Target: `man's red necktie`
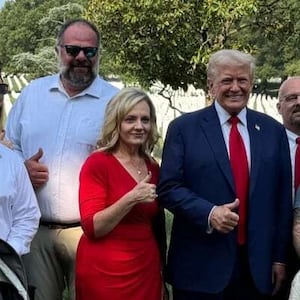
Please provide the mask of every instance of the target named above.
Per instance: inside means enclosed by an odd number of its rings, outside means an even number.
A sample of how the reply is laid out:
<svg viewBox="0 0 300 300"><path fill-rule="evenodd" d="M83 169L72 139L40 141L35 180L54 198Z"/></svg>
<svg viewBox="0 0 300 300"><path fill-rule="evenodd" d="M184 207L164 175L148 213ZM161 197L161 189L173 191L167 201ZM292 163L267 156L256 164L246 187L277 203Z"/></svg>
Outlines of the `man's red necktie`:
<svg viewBox="0 0 300 300"><path fill-rule="evenodd" d="M297 146L295 156L295 161L294 178L294 182L295 194L300 184L300 138L298 138L300 137L296 138L296 142Z"/></svg>
<svg viewBox="0 0 300 300"><path fill-rule="evenodd" d="M231 124L231 128L229 138L229 147L231 168L232 168L234 180L236 191L236 197L240 200L239 207L238 240L238 244L241 245L245 244L246 240L247 220L247 205L249 185L249 171L246 151L244 143L237 126L239 119L237 116L233 116L228 120Z"/></svg>

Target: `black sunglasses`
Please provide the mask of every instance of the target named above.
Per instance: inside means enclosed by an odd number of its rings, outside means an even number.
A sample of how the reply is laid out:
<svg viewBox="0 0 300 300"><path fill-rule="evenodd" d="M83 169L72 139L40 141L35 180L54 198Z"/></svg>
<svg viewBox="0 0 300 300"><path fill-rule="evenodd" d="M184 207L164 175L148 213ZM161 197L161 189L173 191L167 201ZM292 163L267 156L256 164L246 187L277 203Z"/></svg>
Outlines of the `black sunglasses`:
<svg viewBox="0 0 300 300"><path fill-rule="evenodd" d="M83 47L72 45L61 45L59 46L63 47L68 55L73 57L77 57L81 50L82 50L87 58L91 58L95 56L97 54L98 48L99 47Z"/></svg>
<svg viewBox="0 0 300 300"><path fill-rule="evenodd" d="M0 95L3 95L7 93L8 91L8 85L4 83L0 83Z"/></svg>

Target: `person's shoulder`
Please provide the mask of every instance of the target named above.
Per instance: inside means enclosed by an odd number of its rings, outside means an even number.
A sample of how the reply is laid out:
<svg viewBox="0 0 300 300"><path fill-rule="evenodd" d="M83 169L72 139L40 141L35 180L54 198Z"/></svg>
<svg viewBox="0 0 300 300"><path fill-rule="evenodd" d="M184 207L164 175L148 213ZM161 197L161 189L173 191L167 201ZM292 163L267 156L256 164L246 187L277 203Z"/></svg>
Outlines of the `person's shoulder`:
<svg viewBox="0 0 300 300"><path fill-rule="evenodd" d="M8 156L12 155L13 156L17 154L12 151L14 150L12 150L8 147L2 143L0 141L0 155L3 156L3 155Z"/></svg>
<svg viewBox="0 0 300 300"><path fill-rule="evenodd" d="M104 106L105 105L106 105L111 98L117 93L118 93L119 89L100 77L98 74L94 80L90 87L88 88L88 92L95 97L99 99L100 99Z"/></svg>
<svg viewBox="0 0 300 300"><path fill-rule="evenodd" d="M112 154L102 151L97 150L93 152L92 152L86 160L86 164L92 164L90 165L97 164L105 164L110 162L113 158L112 159Z"/></svg>
<svg viewBox="0 0 300 300"><path fill-rule="evenodd" d="M16 153L11 149L5 145L4 146L1 142L0 144L0 158L2 162L5 162L11 165L19 166L23 166L23 162L17 153Z"/></svg>
<svg viewBox="0 0 300 300"><path fill-rule="evenodd" d="M112 154L107 153L103 151L96 150L89 155L85 161L82 167L81 174L89 173L94 174L105 174L107 169L109 169L111 164L112 159Z"/></svg>
<svg viewBox="0 0 300 300"><path fill-rule="evenodd" d="M154 175L154 176L158 176L160 167L158 161L153 157L150 159L146 159L146 162L149 169Z"/></svg>
<svg viewBox="0 0 300 300"><path fill-rule="evenodd" d="M151 156L151 158L148 157L145 159L147 164L152 167L156 169L159 169L159 164L155 157Z"/></svg>
<svg viewBox="0 0 300 300"><path fill-rule="evenodd" d="M99 76L97 76L95 80L96 80L97 86L99 86L100 87L102 92L107 93L111 93L113 95L117 93L120 89L118 88L108 81Z"/></svg>
<svg viewBox="0 0 300 300"><path fill-rule="evenodd" d="M58 74L53 74L55 75L49 75L33 79L34 80L30 81L29 85L33 85L43 83L57 81L59 76Z"/></svg>
<svg viewBox="0 0 300 300"><path fill-rule="evenodd" d="M208 114L212 111L212 107L210 106L195 111L184 113L173 120L171 122L172 124L185 125L190 124L192 127L193 125L195 121L197 122L208 116Z"/></svg>
<svg viewBox="0 0 300 300"><path fill-rule="evenodd" d="M25 88L24 86L24 91L34 89L40 89L41 87L45 88L49 88L54 84L58 82L59 76L58 74L53 74L55 75L50 75L42 77L36 78L30 81L30 82Z"/></svg>
<svg viewBox="0 0 300 300"><path fill-rule="evenodd" d="M257 111L250 109L248 109L248 114L252 117L259 121L263 124L268 125L272 127L277 127L281 129L281 130L285 128L284 127L282 123L281 123L277 120L271 116L266 114L262 112Z"/></svg>

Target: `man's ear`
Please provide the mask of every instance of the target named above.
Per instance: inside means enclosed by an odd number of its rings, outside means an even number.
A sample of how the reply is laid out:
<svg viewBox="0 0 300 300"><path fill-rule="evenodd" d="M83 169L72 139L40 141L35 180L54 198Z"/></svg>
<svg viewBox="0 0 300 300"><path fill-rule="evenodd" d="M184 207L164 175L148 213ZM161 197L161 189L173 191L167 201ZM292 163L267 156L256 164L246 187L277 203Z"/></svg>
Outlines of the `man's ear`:
<svg viewBox="0 0 300 300"><path fill-rule="evenodd" d="M276 105L277 109L279 113L280 114L281 114L281 110L280 112L281 108L281 104L279 101Z"/></svg>
<svg viewBox="0 0 300 300"><path fill-rule="evenodd" d="M208 78L207 83L208 91L212 98L213 96L214 98L214 91L213 80L209 79Z"/></svg>

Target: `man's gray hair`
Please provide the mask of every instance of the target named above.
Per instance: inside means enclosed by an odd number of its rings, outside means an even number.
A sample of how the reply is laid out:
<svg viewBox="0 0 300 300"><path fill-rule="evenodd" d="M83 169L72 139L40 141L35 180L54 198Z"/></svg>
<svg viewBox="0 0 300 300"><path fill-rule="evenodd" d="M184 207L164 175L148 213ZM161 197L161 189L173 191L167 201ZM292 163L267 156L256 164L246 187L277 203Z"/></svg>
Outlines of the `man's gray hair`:
<svg viewBox="0 0 300 300"><path fill-rule="evenodd" d="M238 50L230 49L224 49L218 51L211 55L207 68L207 78L210 80L214 80L216 77L220 66L229 65L234 64L234 65L238 64L244 66L249 66L251 79L253 81L254 77L255 65L255 61L254 57L249 54L242 52Z"/></svg>

